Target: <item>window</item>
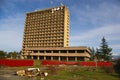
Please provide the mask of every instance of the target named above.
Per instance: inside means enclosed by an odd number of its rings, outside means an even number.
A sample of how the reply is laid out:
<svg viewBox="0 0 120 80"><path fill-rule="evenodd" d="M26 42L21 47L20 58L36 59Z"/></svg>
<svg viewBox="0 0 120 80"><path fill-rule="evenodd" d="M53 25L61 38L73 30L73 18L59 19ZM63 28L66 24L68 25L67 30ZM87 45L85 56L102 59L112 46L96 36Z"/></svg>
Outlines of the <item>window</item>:
<svg viewBox="0 0 120 80"><path fill-rule="evenodd" d="M59 51L57 50L53 50L53 53L59 53Z"/></svg>
<svg viewBox="0 0 120 80"><path fill-rule="evenodd" d="M65 50L61 50L60 53L67 53L67 51Z"/></svg>
<svg viewBox="0 0 120 80"><path fill-rule="evenodd" d="M84 50L77 50L77 53L84 53Z"/></svg>
<svg viewBox="0 0 120 80"><path fill-rule="evenodd" d="M68 50L68 53L75 53L75 50Z"/></svg>
<svg viewBox="0 0 120 80"><path fill-rule="evenodd" d="M38 51L36 50L32 51L35 53L38 53Z"/></svg>
<svg viewBox="0 0 120 80"><path fill-rule="evenodd" d="M46 53L51 53L51 51L50 50L46 50Z"/></svg>

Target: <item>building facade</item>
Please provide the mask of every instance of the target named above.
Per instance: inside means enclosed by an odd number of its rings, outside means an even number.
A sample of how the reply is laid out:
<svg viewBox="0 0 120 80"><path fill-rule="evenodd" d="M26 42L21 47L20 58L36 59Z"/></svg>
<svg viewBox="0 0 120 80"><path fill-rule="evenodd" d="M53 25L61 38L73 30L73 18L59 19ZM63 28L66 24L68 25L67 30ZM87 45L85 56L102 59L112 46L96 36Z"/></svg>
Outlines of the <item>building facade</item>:
<svg viewBox="0 0 120 80"><path fill-rule="evenodd" d="M56 47L52 48L26 48L26 51L29 51L24 55L27 59L31 59L46 60L51 60L66 61L89 61L90 56L90 52L88 48L84 46L80 46L82 47L62 47L54 48Z"/></svg>
<svg viewBox="0 0 120 80"><path fill-rule="evenodd" d="M26 16L25 26L24 30L24 34L22 50L22 55L24 58L39 59L44 60L48 59L53 60L64 60L61 58L65 57L64 61L65 60L68 61L71 59L68 58L73 56L71 56L71 52L72 50L72 55L74 55L74 59L71 60L80 60L78 57L82 55L80 54L79 56L78 54L79 50L83 49L84 51L82 52L90 54L88 53L90 53L87 48L79 47L80 48L69 47L69 11L67 7L63 6L58 6L60 7L57 7L41 10L36 11L27 13ZM85 57L87 58L91 57L85 54ZM57 50L57 51L55 54L54 51ZM76 55L78 55L77 58ZM84 60L89 60L87 59L86 59ZM61 54L64 53L66 54ZM70 56L69 54L70 52ZM76 54L74 54L75 52ZM73 50L74 49L76 50Z"/></svg>
<svg viewBox="0 0 120 80"><path fill-rule="evenodd" d="M23 47L38 48L39 46L39 48L43 47L47 48L45 47L68 47L69 45L69 13L67 8L63 6L59 6L61 7L57 7L49 9L27 13L26 18L24 34Z"/></svg>

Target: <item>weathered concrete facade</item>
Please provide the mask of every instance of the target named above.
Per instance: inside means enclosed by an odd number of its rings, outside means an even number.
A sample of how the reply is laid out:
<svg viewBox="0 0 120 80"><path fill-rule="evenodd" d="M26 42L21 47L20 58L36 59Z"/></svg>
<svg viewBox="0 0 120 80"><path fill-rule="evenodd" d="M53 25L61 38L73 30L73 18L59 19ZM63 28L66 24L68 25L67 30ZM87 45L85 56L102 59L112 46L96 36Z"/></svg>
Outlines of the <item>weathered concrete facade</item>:
<svg viewBox="0 0 120 80"><path fill-rule="evenodd" d="M69 47L69 11L67 7L63 6L59 6L59 7L52 8L41 10L36 11L27 13L26 16L25 26L24 30L24 34L22 50L22 54L23 58L31 59L48 60L59 60L72 61L70 60L77 61L85 61L89 60L90 56L90 52L87 47Z"/></svg>
<svg viewBox="0 0 120 80"><path fill-rule="evenodd" d="M79 47L66 47L52 48L26 48L26 54L24 54L25 58L27 59L31 59L46 60L52 60L67 61L88 61L90 56L90 52L88 48L83 46Z"/></svg>

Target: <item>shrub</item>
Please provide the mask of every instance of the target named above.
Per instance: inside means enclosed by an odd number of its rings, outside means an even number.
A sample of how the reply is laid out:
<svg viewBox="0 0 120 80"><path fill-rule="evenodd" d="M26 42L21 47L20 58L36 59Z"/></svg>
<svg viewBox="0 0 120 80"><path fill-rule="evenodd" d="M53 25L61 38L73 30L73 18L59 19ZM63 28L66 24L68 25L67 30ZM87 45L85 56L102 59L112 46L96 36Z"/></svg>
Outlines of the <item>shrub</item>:
<svg viewBox="0 0 120 80"><path fill-rule="evenodd" d="M103 69L106 73L110 74L115 72L113 66L102 66L101 69Z"/></svg>
<svg viewBox="0 0 120 80"><path fill-rule="evenodd" d="M115 72L119 74L120 76L120 57L116 62L114 66Z"/></svg>
<svg viewBox="0 0 120 80"><path fill-rule="evenodd" d="M47 66L49 71L50 71L51 74L57 74L57 70L55 66Z"/></svg>

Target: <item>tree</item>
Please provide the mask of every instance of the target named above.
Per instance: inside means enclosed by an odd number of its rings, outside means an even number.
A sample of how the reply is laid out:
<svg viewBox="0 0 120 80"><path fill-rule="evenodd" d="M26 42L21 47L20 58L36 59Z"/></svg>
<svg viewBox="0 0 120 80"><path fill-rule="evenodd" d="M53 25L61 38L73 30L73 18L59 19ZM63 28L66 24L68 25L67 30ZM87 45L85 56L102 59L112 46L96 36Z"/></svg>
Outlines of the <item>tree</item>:
<svg viewBox="0 0 120 80"><path fill-rule="evenodd" d="M120 77L120 57L119 59L115 61L115 65L114 66L115 72L119 74Z"/></svg>
<svg viewBox="0 0 120 80"><path fill-rule="evenodd" d="M9 52L7 56L8 58L15 59L18 57L19 53L20 52L17 52L13 51L15 52Z"/></svg>
<svg viewBox="0 0 120 80"><path fill-rule="evenodd" d="M91 60L93 61L95 58L95 54L96 52L94 48L92 48L94 47L90 48L91 54Z"/></svg>
<svg viewBox="0 0 120 80"><path fill-rule="evenodd" d="M0 59L6 58L6 52L5 52L1 50L0 51Z"/></svg>
<svg viewBox="0 0 120 80"><path fill-rule="evenodd" d="M99 57L99 59L107 61L111 60L112 55L111 50L112 52L112 48L109 47L107 43L105 38L103 37L101 41L102 41L101 44L100 49L98 49L98 53L97 53Z"/></svg>
<svg viewBox="0 0 120 80"><path fill-rule="evenodd" d="M101 60L101 53L100 53L98 48L96 48L96 52L95 57L98 59L96 60Z"/></svg>

